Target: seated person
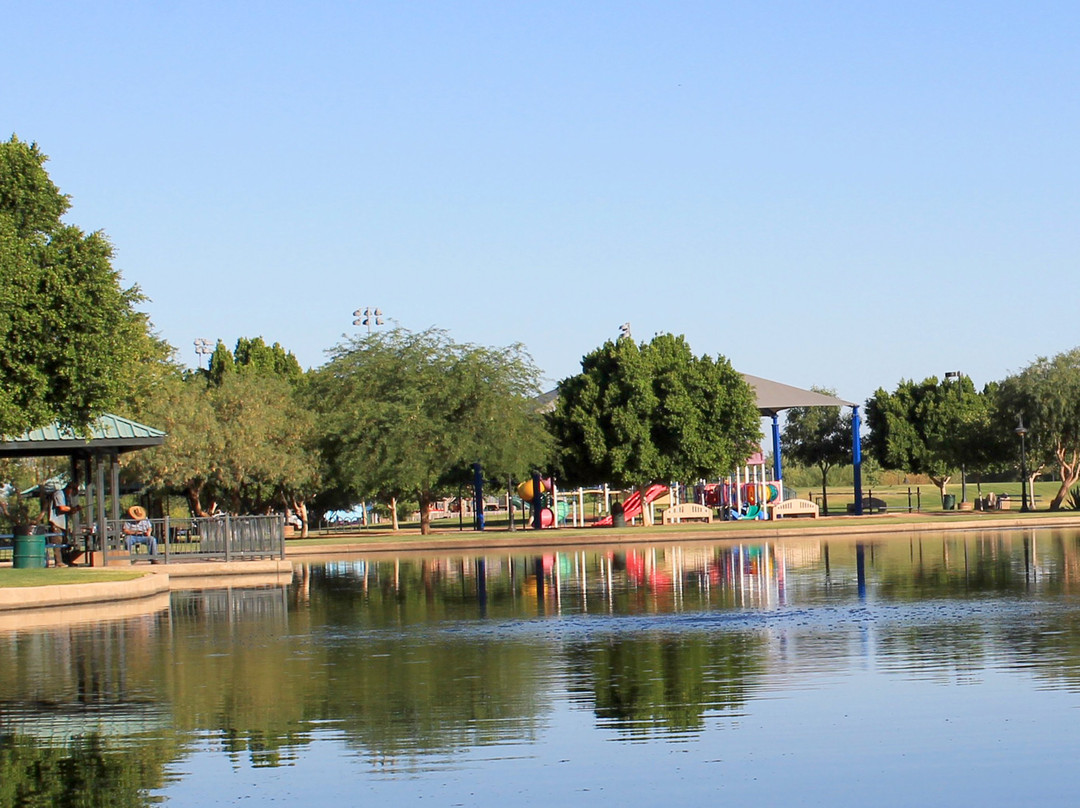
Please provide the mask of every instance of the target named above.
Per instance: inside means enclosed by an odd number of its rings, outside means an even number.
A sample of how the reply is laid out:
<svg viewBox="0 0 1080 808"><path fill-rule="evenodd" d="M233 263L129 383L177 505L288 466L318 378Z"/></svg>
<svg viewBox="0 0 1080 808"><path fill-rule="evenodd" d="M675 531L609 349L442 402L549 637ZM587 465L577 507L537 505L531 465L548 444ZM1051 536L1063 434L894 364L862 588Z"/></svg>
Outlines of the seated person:
<svg viewBox="0 0 1080 808"><path fill-rule="evenodd" d="M147 516L147 512L143 507L136 505L129 508L127 513L130 520L123 525L122 530L126 538L126 544L129 552L136 546L140 544L147 545L150 556L157 555L157 543L156 538L153 534L152 525Z"/></svg>

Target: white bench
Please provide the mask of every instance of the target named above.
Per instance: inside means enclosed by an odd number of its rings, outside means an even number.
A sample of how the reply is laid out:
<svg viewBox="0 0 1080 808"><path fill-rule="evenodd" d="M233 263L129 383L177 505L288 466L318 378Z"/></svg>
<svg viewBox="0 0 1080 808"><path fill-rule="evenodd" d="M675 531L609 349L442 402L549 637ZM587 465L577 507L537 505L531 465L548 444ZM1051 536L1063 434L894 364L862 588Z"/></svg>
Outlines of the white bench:
<svg viewBox="0 0 1080 808"><path fill-rule="evenodd" d="M706 506L694 503L682 503L666 509L662 515L662 524L678 524L684 521L704 521L711 524L713 518L713 510Z"/></svg>
<svg viewBox="0 0 1080 808"><path fill-rule="evenodd" d="M800 499L789 499L777 503L769 504L772 519L787 516L809 515L813 518L818 518L819 514L819 506L810 500Z"/></svg>

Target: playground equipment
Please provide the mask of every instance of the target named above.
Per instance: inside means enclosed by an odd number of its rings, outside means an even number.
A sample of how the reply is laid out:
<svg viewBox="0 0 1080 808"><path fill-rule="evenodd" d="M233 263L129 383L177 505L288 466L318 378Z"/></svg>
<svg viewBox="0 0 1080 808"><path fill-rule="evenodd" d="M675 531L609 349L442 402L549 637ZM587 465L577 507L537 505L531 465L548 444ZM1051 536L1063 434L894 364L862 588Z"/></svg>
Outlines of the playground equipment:
<svg viewBox="0 0 1080 808"><path fill-rule="evenodd" d="M629 520L642 514L642 499L639 491L635 491L622 503L624 518ZM668 486L656 484L649 487L646 491L645 502L649 504L659 497L669 492ZM593 527L602 527L611 526L613 522L613 517L609 515L593 523Z"/></svg>
<svg viewBox="0 0 1080 808"><path fill-rule="evenodd" d="M553 484L551 479L538 479L538 490L534 489L534 481L529 479L519 483L514 492L524 501L529 502L534 511L539 507L539 527L546 528L554 526L556 521L556 515L550 506L551 498L548 494L553 491ZM559 503L560 507L561 521L565 522L565 503Z"/></svg>
<svg viewBox="0 0 1080 808"><path fill-rule="evenodd" d="M778 480L769 480L765 460L760 452L749 457L742 467L736 468L733 474L717 483L699 486L697 493L698 501L702 504L720 509L724 519L770 519L769 506L783 501L783 483Z"/></svg>

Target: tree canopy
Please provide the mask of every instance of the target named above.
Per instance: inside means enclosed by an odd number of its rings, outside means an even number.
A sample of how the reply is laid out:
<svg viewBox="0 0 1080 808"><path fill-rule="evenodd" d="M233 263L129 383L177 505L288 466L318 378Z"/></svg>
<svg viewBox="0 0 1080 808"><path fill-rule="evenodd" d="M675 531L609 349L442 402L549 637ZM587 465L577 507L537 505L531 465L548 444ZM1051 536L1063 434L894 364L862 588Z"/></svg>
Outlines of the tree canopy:
<svg viewBox="0 0 1080 808"><path fill-rule="evenodd" d="M603 481L642 489L655 482L690 481L729 471L755 451L760 437L760 418L753 390L724 357L694 356L684 337L664 334L640 345L628 338L608 342L582 359L582 372L558 383L559 397L549 423L558 448L558 459L565 478L572 483L588 484Z"/></svg>
<svg viewBox="0 0 1080 808"><path fill-rule="evenodd" d="M143 299L137 287L123 287L119 273L111 267L112 247L102 232L87 233L61 221L70 201L52 182L44 167L47 158L37 146L13 138L0 144L0 434L11 434L54 421L81 427L126 400L145 357L160 354L160 345L150 336L148 319L134 308Z"/></svg>
<svg viewBox="0 0 1080 808"><path fill-rule="evenodd" d="M233 369L216 377L208 373L175 374L162 384L156 395L144 403L139 415L168 433L165 445L133 455L127 464L150 488L183 492L193 515L203 516L212 501L237 513L263 512L276 506L295 509L307 525L305 501L317 492L319 477L318 457L313 444L315 415L302 399L288 362L281 366L282 372L275 371L273 366L244 370L248 363L235 363L229 350L219 343L215 356L223 357L220 365ZM292 359L292 355L275 345L275 351Z"/></svg>
<svg viewBox="0 0 1080 808"><path fill-rule="evenodd" d="M319 411L320 444L330 484L342 504L372 497L415 499L420 505L422 533L429 530L430 505L440 496L454 491L471 463L480 461L489 476L524 473L547 458L547 438L533 400L538 392L539 372L520 344L495 349L456 343L443 331L436 329L416 332L395 328L351 340L333 349L329 363L312 373L311 402Z"/></svg>
<svg viewBox="0 0 1080 808"><path fill-rule="evenodd" d="M1080 479L1080 347L1049 358L1041 357L1019 373L1004 379L998 391L997 435L1007 435L1014 463L1017 458L1018 438L1011 434L1022 417L1029 431L1025 437L1031 478L1036 477L1044 466L1053 466L1059 471L1061 486L1049 505L1051 510L1059 509L1070 488Z"/></svg>
<svg viewBox="0 0 1080 808"><path fill-rule="evenodd" d="M871 430L869 442L870 451L882 466L917 474L926 474L939 487L943 500L952 475L961 467L972 468L989 463L986 447L991 410L990 396L976 391L969 377L961 376L956 381L940 380L931 376L919 383L909 380L902 381L892 394L880 388L867 403L867 422Z"/></svg>

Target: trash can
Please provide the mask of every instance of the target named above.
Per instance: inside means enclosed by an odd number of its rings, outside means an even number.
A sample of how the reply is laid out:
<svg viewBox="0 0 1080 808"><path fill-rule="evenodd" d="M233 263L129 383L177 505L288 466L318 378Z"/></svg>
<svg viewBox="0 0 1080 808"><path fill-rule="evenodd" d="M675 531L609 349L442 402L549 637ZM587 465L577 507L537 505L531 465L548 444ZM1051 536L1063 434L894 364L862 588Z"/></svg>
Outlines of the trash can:
<svg viewBox="0 0 1080 808"><path fill-rule="evenodd" d="M13 568L46 568L45 544L46 540L42 526L32 525L16 527L13 543Z"/></svg>
<svg viewBox="0 0 1080 808"><path fill-rule="evenodd" d="M945 510L954 510L956 503L956 499L955 495L949 494L945 494L943 497L943 506Z"/></svg>

